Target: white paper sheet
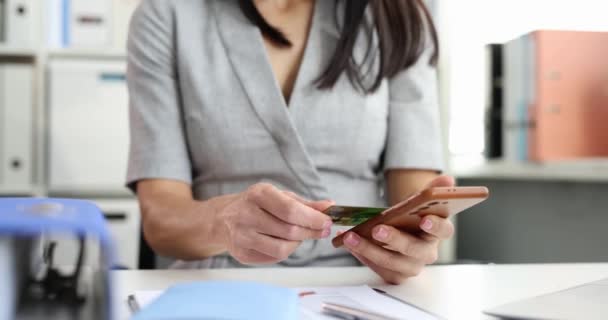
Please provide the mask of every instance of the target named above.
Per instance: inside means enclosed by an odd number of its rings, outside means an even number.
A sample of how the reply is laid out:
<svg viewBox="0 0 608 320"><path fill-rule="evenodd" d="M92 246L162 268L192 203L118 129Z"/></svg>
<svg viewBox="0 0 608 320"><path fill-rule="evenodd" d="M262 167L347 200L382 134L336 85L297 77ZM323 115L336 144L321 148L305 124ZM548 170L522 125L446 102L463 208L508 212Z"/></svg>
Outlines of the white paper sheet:
<svg viewBox="0 0 608 320"><path fill-rule="evenodd" d="M376 292L371 288L367 286L356 286L352 287L324 287L296 288L302 295L300 298L300 319L305 320L334 320L337 318L322 313L322 303L334 303L365 310L384 315L397 319L420 320L436 320L438 318L419 309ZM163 291L136 291L134 294L135 301L140 308L143 308L161 295Z"/></svg>

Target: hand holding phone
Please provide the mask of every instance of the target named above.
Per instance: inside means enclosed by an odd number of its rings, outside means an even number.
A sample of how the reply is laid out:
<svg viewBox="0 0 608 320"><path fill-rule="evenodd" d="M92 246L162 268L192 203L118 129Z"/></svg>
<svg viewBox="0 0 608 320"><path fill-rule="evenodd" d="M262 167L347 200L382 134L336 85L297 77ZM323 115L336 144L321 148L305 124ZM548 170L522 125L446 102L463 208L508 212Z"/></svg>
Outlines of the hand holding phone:
<svg viewBox="0 0 608 320"><path fill-rule="evenodd" d="M433 187L424 190L397 204L387 209L379 208L329 207L325 212L331 216L334 221L356 224L354 228L349 230L381 246L382 244L373 239L372 231L375 226L383 224L414 233L420 232L419 225L424 216L433 214L445 218L449 217L478 204L488 198L489 192L486 187ZM333 238L332 243L336 248L343 245L343 234ZM354 218L345 217L345 208L347 212L355 213Z"/></svg>

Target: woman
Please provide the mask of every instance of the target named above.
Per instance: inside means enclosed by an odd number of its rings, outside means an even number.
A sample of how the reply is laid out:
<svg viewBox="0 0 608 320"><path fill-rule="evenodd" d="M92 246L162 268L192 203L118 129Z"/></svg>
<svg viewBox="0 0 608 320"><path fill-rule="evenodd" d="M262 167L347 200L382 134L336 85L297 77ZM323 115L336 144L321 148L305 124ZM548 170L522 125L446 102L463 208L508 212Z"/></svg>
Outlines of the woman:
<svg viewBox="0 0 608 320"><path fill-rule="evenodd" d="M335 250L328 239L337 232L322 211L334 203L346 205L379 206L396 203L428 185L444 186L453 185L451 177L437 177L442 165L436 87L437 38L430 18L421 0L218 0L190 1L144 0L132 19L129 41L128 76L132 136L127 184L137 192L142 211L144 236L157 253L180 260L181 267L206 268L277 264L293 266L366 264L390 283L399 283L436 259L439 240L451 237L454 228L449 221L430 216L420 222L425 235L414 235L386 226L377 226L373 236L387 246L379 247L351 232L345 237L346 249Z"/></svg>

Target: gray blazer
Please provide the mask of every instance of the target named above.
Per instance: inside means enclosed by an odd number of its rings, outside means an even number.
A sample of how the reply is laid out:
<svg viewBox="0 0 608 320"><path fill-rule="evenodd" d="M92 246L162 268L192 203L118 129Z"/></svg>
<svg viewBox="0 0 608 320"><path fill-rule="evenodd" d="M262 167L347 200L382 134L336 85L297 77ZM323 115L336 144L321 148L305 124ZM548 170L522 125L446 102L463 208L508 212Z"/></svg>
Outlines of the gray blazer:
<svg viewBox="0 0 608 320"><path fill-rule="evenodd" d="M240 192L253 184L264 181L312 199L332 199L343 205L384 206L386 202L382 194L384 171L397 168L442 169L442 162L435 69L428 64L428 53L415 66L384 82L377 92L367 95L357 92L343 75L332 90L318 90L313 83L325 68L335 48L339 36L334 7L340 3L332 0L317 0L308 42L289 105L285 101L272 71L259 30L247 21L235 0L144 0L133 16L128 43L128 82L130 97L131 142L127 183L131 188L139 179L158 178L178 180L191 184L195 197L202 200L220 195ZM311 241L303 244L283 265L336 265L353 264L354 260L343 251L333 249L328 241ZM229 256L220 256L202 261L181 264L188 267L217 267L240 266ZM362 34L355 48L355 57L360 59L366 52L367 36Z"/></svg>

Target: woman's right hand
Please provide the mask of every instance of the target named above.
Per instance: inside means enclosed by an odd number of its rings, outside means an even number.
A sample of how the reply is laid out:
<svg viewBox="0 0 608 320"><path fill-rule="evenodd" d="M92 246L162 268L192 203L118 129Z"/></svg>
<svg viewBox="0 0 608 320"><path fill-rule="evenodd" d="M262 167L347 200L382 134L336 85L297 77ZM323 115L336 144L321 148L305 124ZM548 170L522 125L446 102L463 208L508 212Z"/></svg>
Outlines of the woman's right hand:
<svg viewBox="0 0 608 320"><path fill-rule="evenodd" d="M273 264L287 259L290 254L294 252L303 240L327 238L330 234L332 222L329 217L321 212L331 206L333 202L327 200L314 202L303 199L293 193L280 190L272 185L265 183L260 183L252 186L243 193L235 195L233 199L217 210L217 226L225 246L230 254L239 262L245 264Z"/></svg>

